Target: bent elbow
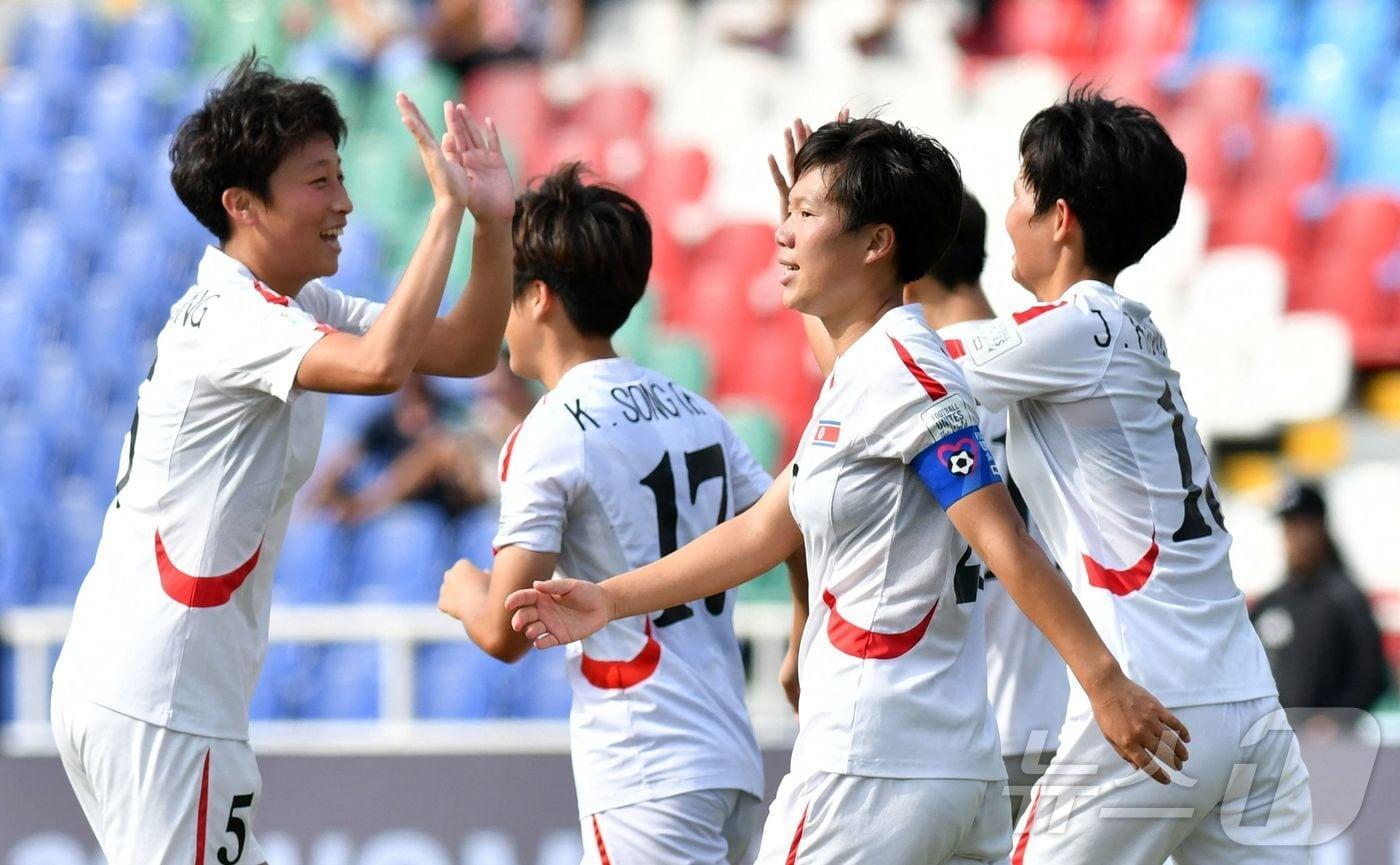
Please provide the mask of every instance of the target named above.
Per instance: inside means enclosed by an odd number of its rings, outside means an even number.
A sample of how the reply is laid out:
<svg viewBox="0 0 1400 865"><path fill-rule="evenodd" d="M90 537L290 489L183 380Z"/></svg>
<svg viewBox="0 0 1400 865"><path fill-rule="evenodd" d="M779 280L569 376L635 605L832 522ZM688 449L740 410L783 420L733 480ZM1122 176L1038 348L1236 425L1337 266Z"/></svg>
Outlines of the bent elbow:
<svg viewBox="0 0 1400 865"><path fill-rule="evenodd" d="M506 663L514 663L521 659L530 648L528 644L522 646L520 641L513 639L513 634L504 634L496 633L490 635L479 644L483 651L494 659Z"/></svg>

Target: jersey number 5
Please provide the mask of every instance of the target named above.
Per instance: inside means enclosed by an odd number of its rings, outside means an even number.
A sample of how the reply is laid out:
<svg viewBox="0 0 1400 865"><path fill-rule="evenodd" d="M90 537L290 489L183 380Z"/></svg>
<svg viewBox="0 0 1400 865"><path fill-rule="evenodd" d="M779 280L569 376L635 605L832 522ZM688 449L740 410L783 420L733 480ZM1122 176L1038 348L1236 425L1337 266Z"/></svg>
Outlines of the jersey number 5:
<svg viewBox="0 0 1400 865"><path fill-rule="evenodd" d="M678 549L678 507L675 477L670 453L666 452L658 464L639 484L649 488L654 495L657 515L659 555L663 557ZM696 451L685 452L684 456L689 484L689 500L692 507L696 502L700 485L711 479L718 479L722 485L715 525L725 520L728 509L728 487L723 448L717 443ZM692 617L695 611L683 604L666 609L655 620L656 627L665 627ZM704 603L708 612L717 616L723 612L726 595L722 592L706 597Z"/></svg>

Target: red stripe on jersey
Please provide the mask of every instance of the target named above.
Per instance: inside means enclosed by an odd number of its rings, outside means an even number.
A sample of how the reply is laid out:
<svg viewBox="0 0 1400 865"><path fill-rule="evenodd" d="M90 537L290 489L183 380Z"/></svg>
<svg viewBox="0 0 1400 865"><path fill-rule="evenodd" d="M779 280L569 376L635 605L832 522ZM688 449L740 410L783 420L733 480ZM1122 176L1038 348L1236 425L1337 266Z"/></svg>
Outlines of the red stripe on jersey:
<svg viewBox="0 0 1400 865"><path fill-rule="evenodd" d="M651 676L658 667L661 654L661 646L652 635L651 623L647 618L645 625L646 644L631 661L602 661L591 658L584 654L581 659L581 673L590 684L602 689L621 689L637 685Z"/></svg>
<svg viewBox="0 0 1400 865"><path fill-rule="evenodd" d="M836 597L828 590L823 590L823 599L830 611L827 626L827 634L834 647L846 654L864 659L891 659L899 657L911 650L924 636L937 609L937 600L919 623L907 631L895 634L882 634L861 628L844 619L836 609Z"/></svg>
<svg viewBox="0 0 1400 865"><path fill-rule="evenodd" d="M799 822L784 865L796 865L798 854L798 849L804 832L808 809L804 807L804 811Z"/></svg>
<svg viewBox="0 0 1400 865"><path fill-rule="evenodd" d="M606 849L602 836L600 827L596 815L592 815L592 820L594 837L600 860L600 865L611 865L609 856Z"/></svg>
<svg viewBox="0 0 1400 865"><path fill-rule="evenodd" d="M500 476L500 482L506 482L508 471L511 457L516 440L523 426L523 423L517 425L508 438L504 447Z"/></svg>
<svg viewBox="0 0 1400 865"><path fill-rule="evenodd" d="M1022 325L1050 311L1066 305L1068 301L1061 301L1053 303L1039 304L1022 311L1013 314L1012 317L1016 324Z"/></svg>
<svg viewBox="0 0 1400 865"><path fill-rule="evenodd" d="M1011 860L1011 865L1023 865L1026 850L1030 841L1031 830L1037 814L1038 803L1042 789L1037 785L1035 795L1027 812L1025 822L1018 839Z"/></svg>
<svg viewBox="0 0 1400 865"><path fill-rule="evenodd" d="M210 764L210 752L206 749L206 758L204 762L198 807L196 830L196 845L194 865L203 865L205 858L205 852L207 825L208 791Z"/></svg>
<svg viewBox="0 0 1400 865"><path fill-rule="evenodd" d="M1154 536L1152 543L1139 561L1128 568L1119 570L1110 569L1098 563L1087 554L1082 555L1090 585L1106 589L1117 596L1125 596L1142 588L1150 578L1160 549Z"/></svg>
<svg viewBox="0 0 1400 865"><path fill-rule="evenodd" d="M955 360L965 355L965 349L961 340L956 339L945 340L945 346L950 358Z"/></svg>
<svg viewBox="0 0 1400 865"><path fill-rule="evenodd" d="M290 301L286 296L277 293L269 289L259 282L255 281L252 286L270 303L283 306L288 306Z"/></svg>
<svg viewBox="0 0 1400 865"><path fill-rule="evenodd" d="M234 592L242 585L259 561L262 545L262 541L248 560L236 568L222 575L199 576L183 572L169 558L158 528L155 534L155 555L163 590L173 600L183 605L194 608L206 608L220 606L228 602Z"/></svg>
<svg viewBox="0 0 1400 865"><path fill-rule="evenodd" d="M317 331L327 335L338 332L333 326L323 322L318 322L315 328Z"/></svg>
<svg viewBox="0 0 1400 865"><path fill-rule="evenodd" d="M938 400L948 395L945 388L918 365L904 346L892 336L889 336L890 340L905 366L933 400Z"/></svg>

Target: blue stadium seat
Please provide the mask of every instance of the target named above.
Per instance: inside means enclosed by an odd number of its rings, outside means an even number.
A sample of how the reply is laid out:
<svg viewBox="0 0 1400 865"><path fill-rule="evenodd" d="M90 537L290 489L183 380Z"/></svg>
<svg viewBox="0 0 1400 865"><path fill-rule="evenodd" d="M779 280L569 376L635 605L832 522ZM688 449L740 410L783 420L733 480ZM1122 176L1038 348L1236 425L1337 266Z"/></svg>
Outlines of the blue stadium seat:
<svg viewBox="0 0 1400 865"><path fill-rule="evenodd" d="M146 3L117 30L112 41L111 61L132 70L140 81L147 86L167 86L173 83L190 61L193 45L191 26L179 10L166 3Z"/></svg>
<svg viewBox="0 0 1400 865"><path fill-rule="evenodd" d="M376 718L379 713L379 647L372 643L344 643L325 647L315 695L309 707L307 716L322 719L337 719L354 720Z"/></svg>
<svg viewBox="0 0 1400 865"><path fill-rule="evenodd" d="M100 537L107 502L99 498L81 482L63 484L51 511L46 515L47 539L37 594L38 603L65 606L71 606L84 577L92 566Z"/></svg>
<svg viewBox="0 0 1400 865"><path fill-rule="evenodd" d="M115 485L122 456L125 438L131 427L132 411L128 406L112 407L101 417L94 430L88 437L83 451L77 455L70 465L70 472L83 480L96 495L104 499L110 499L115 493Z"/></svg>
<svg viewBox="0 0 1400 865"><path fill-rule="evenodd" d="M129 367L137 364L141 345L138 335L139 293L110 276L99 276L90 281L82 306L83 313L78 319L73 337L75 350L88 374L93 389L109 398L113 390L130 380Z"/></svg>
<svg viewBox="0 0 1400 865"><path fill-rule="evenodd" d="M1196 9L1196 28L1190 54L1195 59L1225 59L1248 63L1268 73L1282 70L1288 62L1296 40L1295 9L1288 0L1203 0Z"/></svg>
<svg viewBox="0 0 1400 865"><path fill-rule="evenodd" d="M510 666L492 658L464 637L459 642L426 644L419 649L417 660L416 693L416 717L428 719L477 719L502 716L507 682L513 671Z"/></svg>
<svg viewBox="0 0 1400 865"><path fill-rule="evenodd" d="M22 292L30 307L29 314L34 317L45 335L59 334L66 325L71 306L77 303L72 286L84 284L80 277L79 266L55 216L49 213L31 212L21 220L16 233L7 274L13 281L15 289Z"/></svg>
<svg viewBox="0 0 1400 865"><path fill-rule="evenodd" d="M572 703L572 689L567 677L565 654L564 650L539 651L532 649L515 665L509 684L506 713L510 717L533 718L568 718Z"/></svg>
<svg viewBox="0 0 1400 865"><path fill-rule="evenodd" d="M46 79L68 88L77 88L101 62L103 46L99 26L82 4L64 3L40 3L30 6L30 12L20 25L14 47L14 65L32 70Z"/></svg>
<svg viewBox="0 0 1400 865"><path fill-rule="evenodd" d="M351 544L349 598L362 602L424 603L436 601L446 558L443 543L444 520L439 510L431 506L418 504L399 505L361 526Z"/></svg>
<svg viewBox="0 0 1400 865"><path fill-rule="evenodd" d="M99 72L81 101L75 117L75 132L101 144L105 161L126 168L147 157L156 139L157 129L157 108L148 97L146 87L130 69L110 65Z"/></svg>
<svg viewBox="0 0 1400 865"><path fill-rule="evenodd" d="M9 170L26 176L45 155L56 137L61 117L54 97L48 92L39 76L28 70L16 69L10 71L0 86L0 160Z"/></svg>
<svg viewBox="0 0 1400 865"><path fill-rule="evenodd" d="M1278 92L1281 108L1320 120L1328 126L1338 144L1340 174L1345 180L1354 177L1363 164L1359 157L1364 150L1373 106L1369 82L1355 62L1339 46L1324 44L1312 47L1284 80Z"/></svg>
<svg viewBox="0 0 1400 865"><path fill-rule="evenodd" d="M88 390L87 374L78 357L64 345L56 344L42 347L36 360L34 388L28 408L45 431L48 438L57 451L56 456L65 461L57 468L66 469L67 465L86 444L97 409Z"/></svg>
<svg viewBox="0 0 1400 865"><path fill-rule="evenodd" d="M1387 187L1400 194L1400 125L1400 98L1383 104L1377 112L1373 128L1368 138L1368 151L1362 174L1362 181Z"/></svg>
<svg viewBox="0 0 1400 865"><path fill-rule="evenodd" d="M345 593L345 568L346 530L329 519L298 519L291 523L279 558L274 583L274 602L296 604L325 604L341 602Z"/></svg>
<svg viewBox="0 0 1400 865"><path fill-rule="evenodd" d="M0 500L12 506L20 513L34 502L43 501L49 494L52 477L51 468L52 448L39 421L29 412L12 410L0 415Z"/></svg>
<svg viewBox="0 0 1400 865"><path fill-rule="evenodd" d="M118 192L106 143L98 144L101 138L70 137L62 141L52 156L40 187L39 206L50 213L55 214L65 242L70 250L82 250L90 252L99 240L112 232L114 215L120 214Z"/></svg>
<svg viewBox="0 0 1400 865"><path fill-rule="evenodd" d="M489 570L492 566L494 555L492 548L492 542L499 528L499 506L492 504L483 504L472 509L456 520L453 532L453 544L450 554L452 561L464 558L483 570Z"/></svg>
<svg viewBox="0 0 1400 865"><path fill-rule="evenodd" d="M341 239L342 247L337 274L328 279L329 284L346 294L382 300L386 299L391 289L383 272L383 246L378 231L365 219L356 218L352 215Z"/></svg>
<svg viewBox="0 0 1400 865"><path fill-rule="evenodd" d="M317 692L324 651L323 647L311 644L274 642L269 645L259 680L254 692L250 708L251 718L255 720L293 720L309 716Z"/></svg>
<svg viewBox="0 0 1400 865"><path fill-rule="evenodd" d="M1352 61L1368 73L1374 71L1377 63L1395 55L1398 18L1395 0L1313 0L1308 7L1303 26L1303 51L1318 45L1331 44L1340 47Z"/></svg>
<svg viewBox="0 0 1400 865"><path fill-rule="evenodd" d="M33 386L33 370L40 343L39 324L31 304L15 280L0 281L0 410L26 403Z"/></svg>
<svg viewBox="0 0 1400 865"><path fill-rule="evenodd" d="M36 591L32 524L23 517L24 511L0 501L0 611L10 607L27 605L33 603ZM0 674L0 682L4 682L4 676Z"/></svg>
<svg viewBox="0 0 1400 865"><path fill-rule="evenodd" d="M13 651L8 644L0 643L0 724L7 723L15 719L15 702L14 687L15 677Z"/></svg>

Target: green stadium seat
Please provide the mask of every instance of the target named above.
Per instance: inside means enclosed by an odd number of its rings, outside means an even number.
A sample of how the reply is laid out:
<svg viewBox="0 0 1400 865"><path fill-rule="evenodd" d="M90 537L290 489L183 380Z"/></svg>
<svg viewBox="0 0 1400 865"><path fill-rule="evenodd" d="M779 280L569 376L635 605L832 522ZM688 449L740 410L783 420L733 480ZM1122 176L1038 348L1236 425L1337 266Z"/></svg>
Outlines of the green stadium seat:
<svg viewBox="0 0 1400 865"><path fill-rule="evenodd" d="M727 401L719 408L737 434L763 468L771 473L780 468L782 435L781 424L777 417L761 405L752 401Z"/></svg>
<svg viewBox="0 0 1400 865"><path fill-rule="evenodd" d="M708 395L711 383L712 364L708 352L702 343L688 336L669 331L658 331L656 340L649 350L648 357L651 367L686 388L700 395Z"/></svg>
<svg viewBox="0 0 1400 865"><path fill-rule="evenodd" d="M650 350L658 338L658 303L653 293L646 293L632 310L628 318L612 338L614 346L620 354L631 358L643 366L650 366Z"/></svg>

